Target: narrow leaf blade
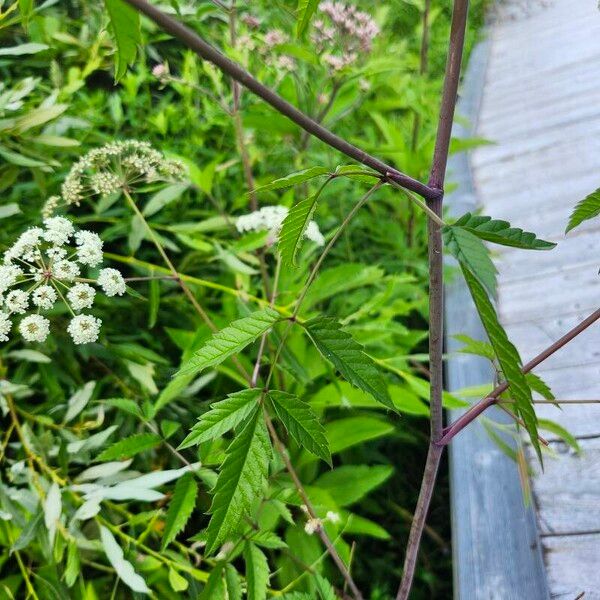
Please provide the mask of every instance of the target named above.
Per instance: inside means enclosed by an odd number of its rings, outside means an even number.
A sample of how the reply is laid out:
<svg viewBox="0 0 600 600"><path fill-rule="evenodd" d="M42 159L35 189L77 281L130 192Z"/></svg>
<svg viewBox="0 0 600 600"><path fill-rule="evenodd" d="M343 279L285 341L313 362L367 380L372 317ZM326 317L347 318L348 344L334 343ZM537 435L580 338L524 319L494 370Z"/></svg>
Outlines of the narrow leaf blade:
<svg viewBox="0 0 600 600"><path fill-rule="evenodd" d="M193 473L186 473L177 483L167 513L163 535L162 548L164 550L185 526L194 509L198 488Z"/></svg>
<svg viewBox="0 0 600 600"><path fill-rule="evenodd" d="M565 233L567 233L580 225L585 221L596 217L600 215L600 188L590 194L578 203L570 217Z"/></svg>

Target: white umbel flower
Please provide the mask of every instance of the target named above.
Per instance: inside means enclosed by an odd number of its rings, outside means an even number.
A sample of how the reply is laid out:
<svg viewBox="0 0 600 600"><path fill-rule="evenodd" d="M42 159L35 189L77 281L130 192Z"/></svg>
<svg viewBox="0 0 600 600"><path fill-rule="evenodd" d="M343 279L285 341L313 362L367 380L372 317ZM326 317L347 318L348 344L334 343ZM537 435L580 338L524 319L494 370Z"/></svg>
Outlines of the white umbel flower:
<svg viewBox="0 0 600 600"><path fill-rule="evenodd" d="M92 267L98 266L103 261L103 252L102 254L103 243L100 237L96 234L90 231L82 230L75 235L75 239L77 244L77 255L78 261L82 264Z"/></svg>
<svg viewBox="0 0 600 600"><path fill-rule="evenodd" d="M90 308L93 304L95 296L95 289L91 286L85 283L78 283L71 287L67 294L67 298L73 310L79 311L83 309Z"/></svg>
<svg viewBox="0 0 600 600"><path fill-rule="evenodd" d="M67 329L75 344L83 344L95 342L98 338L99 333L102 322L101 320L90 315L76 315L70 322Z"/></svg>
<svg viewBox="0 0 600 600"><path fill-rule="evenodd" d="M44 316L33 314L24 318L19 325L19 330L21 334L26 341L37 342L44 342L48 336L50 323Z"/></svg>
<svg viewBox="0 0 600 600"><path fill-rule="evenodd" d="M111 297L117 295L123 295L126 290L126 285L122 275L118 270L111 268L105 268L100 271L98 277L97 282L103 290L107 296Z"/></svg>
<svg viewBox="0 0 600 600"><path fill-rule="evenodd" d="M252 231L268 231L272 233L268 242L273 244L280 231L283 223L289 211L287 207L278 205L266 206L254 212L238 217L235 223L237 230L241 233ZM304 237L312 241L321 247L325 241L316 222L310 221L304 233Z"/></svg>
<svg viewBox="0 0 600 600"><path fill-rule="evenodd" d="M9 318L7 314L3 312L0 312L0 341L5 342L9 340L8 335L12 327L12 323Z"/></svg>
<svg viewBox="0 0 600 600"><path fill-rule="evenodd" d="M46 310L51 309L54 305L57 299L57 294L55 290L52 286L48 285L41 285L34 290L32 294L32 301L34 305L42 309Z"/></svg>
<svg viewBox="0 0 600 600"><path fill-rule="evenodd" d="M44 235L44 239L49 242L58 246L66 245L74 232L74 227L71 221L63 217L57 217L51 217L44 220L44 224L46 228Z"/></svg>
<svg viewBox="0 0 600 600"><path fill-rule="evenodd" d="M23 272L21 268L15 265L11 264L0 265L0 293L3 293L16 283L19 276L23 275Z"/></svg>
<svg viewBox="0 0 600 600"><path fill-rule="evenodd" d="M26 312L29 305L29 297L28 293L22 290L16 289L8 293L4 300L4 304L6 308L10 313L23 314Z"/></svg>
<svg viewBox="0 0 600 600"><path fill-rule="evenodd" d="M76 277L80 276L80 268L75 262L67 260L59 260L53 265L52 272L57 279L62 280L69 282L74 281Z"/></svg>

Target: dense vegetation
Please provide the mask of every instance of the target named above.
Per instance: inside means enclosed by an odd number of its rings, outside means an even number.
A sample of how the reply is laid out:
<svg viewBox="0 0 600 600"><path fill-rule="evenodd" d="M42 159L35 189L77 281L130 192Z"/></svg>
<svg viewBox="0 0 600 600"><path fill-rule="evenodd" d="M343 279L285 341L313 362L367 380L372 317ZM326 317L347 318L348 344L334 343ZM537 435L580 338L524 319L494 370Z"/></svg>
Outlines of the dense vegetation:
<svg viewBox="0 0 600 600"><path fill-rule="evenodd" d="M395 190L385 187L364 198L374 182L332 150L315 141L145 20L141 23L143 44L132 67L115 60L114 40L103 5L74 1L7 4L0 15L0 128L1 248L8 251L25 228L40 225L51 209L103 238L103 264L90 264L92 282L98 278L97 267L119 269L126 278L127 292L105 285L90 312L103 322L96 342L81 344L70 328L70 297L47 310L51 333L44 341L28 343L14 326L0 350L2 430L0 484L0 598L128 598L150 587L159 598L236 598L239 586L258 599L268 589L328 598L345 585L316 533L322 524L361 588L377 599L394 594L424 460L428 409L426 232L425 217ZM289 101L349 139L425 181L432 154L449 25L449 3L434 3L428 22L428 46L422 46L424 1L361 4L375 22L364 36L335 36L335 52L322 51L332 16L324 9L298 38L295 1L242 3L229 15L210 2L170 3L174 12ZM217 477L236 458L230 442L240 447L249 439L254 452L272 457L267 474L258 464L244 491L253 514L229 532L208 514ZM451 588L446 482L437 491L414 590L414 598L449 597ZM62 186L73 165L91 150L129 138L149 143L162 155L154 160L160 175L133 177L129 150L116 149L107 161L127 184L101 187L90 172L75 172L88 185L78 198ZM293 245L282 265L274 236L280 211L236 220L260 207L294 205L319 193L311 239ZM261 414L247 402L272 381L264 406L276 422L267 421L285 445L318 515L308 515L278 452L272 452ZM253 318L245 351L234 359L196 359L213 332ZM320 253L361 197L366 206L344 227L299 306L296 302ZM336 340L350 345L367 373L360 382L330 358ZM195 307L165 264L157 245L170 257L199 306ZM467 46L472 47L483 13L482 1L473 3ZM273 182L293 172L318 167L318 176ZM281 314L294 314L306 328L275 322ZM220 401L237 403L235 416L223 425L228 409ZM249 321L233 332L238 346Z"/></svg>

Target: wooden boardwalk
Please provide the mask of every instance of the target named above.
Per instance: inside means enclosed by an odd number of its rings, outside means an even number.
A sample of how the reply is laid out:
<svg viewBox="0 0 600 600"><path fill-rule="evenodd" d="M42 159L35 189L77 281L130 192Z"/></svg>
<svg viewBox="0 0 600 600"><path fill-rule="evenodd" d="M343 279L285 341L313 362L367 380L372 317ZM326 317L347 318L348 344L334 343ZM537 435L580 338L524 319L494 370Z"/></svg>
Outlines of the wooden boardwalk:
<svg viewBox="0 0 600 600"><path fill-rule="evenodd" d="M502 219L560 244L554 251L537 253L504 248L496 255L499 272L499 312L509 335L527 361L600 306L600 218L565 236L563 231L575 203L600 186L600 14L596 0L548 0L545 7L536 3L530 14L513 19L501 19L491 27L490 52L478 125L477 135L496 142L472 152L471 165L477 198L485 214ZM584 591L586 600L600 600L600 404L569 404L559 409L539 404L538 416L552 419L568 428L578 439L584 453L579 457L551 435L547 436L557 457L546 459L544 474L532 458L534 497L551 598L574 600ZM595 325L535 371L546 380L559 400L600 399L600 324Z"/></svg>

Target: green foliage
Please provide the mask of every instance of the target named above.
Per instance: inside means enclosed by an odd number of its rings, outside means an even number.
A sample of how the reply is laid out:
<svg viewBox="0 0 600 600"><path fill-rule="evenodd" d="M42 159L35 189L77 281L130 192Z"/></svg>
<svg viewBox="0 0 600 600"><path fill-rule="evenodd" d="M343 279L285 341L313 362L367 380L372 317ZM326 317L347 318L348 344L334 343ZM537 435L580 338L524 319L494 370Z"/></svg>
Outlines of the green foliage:
<svg viewBox="0 0 600 600"><path fill-rule="evenodd" d="M481 239L490 242L502 245L531 250L550 250L557 244L539 239L534 233L523 231L522 229L511 227L507 221L493 219L488 216L475 215L467 213L454 222L453 227L460 227L469 231Z"/></svg>
<svg viewBox="0 0 600 600"><path fill-rule="evenodd" d="M304 448L331 465L331 454L329 448L329 443L325 435L325 430L310 406L295 395L273 390L268 393L268 397L271 402L275 412L289 433L299 446Z"/></svg>
<svg viewBox="0 0 600 600"><path fill-rule="evenodd" d="M311 19L316 11L320 0L298 0L297 15L297 22L296 33L298 37L302 36L306 30L309 24Z"/></svg>
<svg viewBox="0 0 600 600"><path fill-rule="evenodd" d="M571 215L565 232L567 233L580 225L585 221L596 217L600 215L600 188L587 196L577 204Z"/></svg>
<svg viewBox="0 0 600 600"><path fill-rule="evenodd" d="M481 240L475 234L468 230L461 227L453 226L446 226L443 231L443 236L444 242L447 248L457 259L462 264L466 265L470 272L485 288L492 297L496 297L496 275L497 271L490 257L487 249Z"/></svg>
<svg viewBox="0 0 600 600"><path fill-rule="evenodd" d="M177 481L172 499L170 503L166 518L162 542L163 551L170 544L180 531L184 528L194 509L198 490L197 484L192 473L186 473L182 478Z"/></svg>
<svg viewBox="0 0 600 600"><path fill-rule="evenodd" d="M537 429L537 419L533 405L532 394L526 378L522 371L522 364L518 351L510 341L506 333L500 324L495 310L483 288L479 282L469 270L463 266L462 270L481 319L504 375L510 386L510 392L515 401L515 411L523 419L531 441L541 462L541 451Z"/></svg>
<svg viewBox="0 0 600 600"><path fill-rule="evenodd" d="M271 308L267 307L241 319L234 321L228 326L213 335L181 368L177 375L181 376L198 373L208 368L219 364L229 357L239 352L271 328L280 318L279 313Z"/></svg>
<svg viewBox="0 0 600 600"><path fill-rule="evenodd" d="M125 459L136 455L140 453L151 449L155 447L160 443L161 439L159 435L152 433L140 433L119 441L106 449L97 457L97 461L108 461Z"/></svg>
<svg viewBox="0 0 600 600"><path fill-rule="evenodd" d="M297 255L301 245L304 234L316 208L319 193L318 193L301 201L290 210L283 223L279 238L278 248L281 255L282 264L287 266L292 265L297 266Z"/></svg>
<svg viewBox="0 0 600 600"><path fill-rule="evenodd" d="M230 394L225 400L211 404L211 409L201 416L188 435L180 445L180 450L219 437L238 425L258 409L258 401L261 395L261 389L246 389Z"/></svg>
<svg viewBox="0 0 600 600"><path fill-rule="evenodd" d="M267 596L267 589L269 578L269 569L267 559L263 552L254 544L249 542L245 544L244 553L244 559L246 567L247 595L248 600L265 600Z"/></svg>
<svg viewBox="0 0 600 600"><path fill-rule="evenodd" d="M314 344L325 359L329 360L345 379L358 388L370 394L380 403L395 410L388 393L385 381L372 360L363 350L362 346L355 341L351 335L344 331L335 319L328 317L317 317L305 324L306 329Z"/></svg>
<svg viewBox="0 0 600 600"><path fill-rule="evenodd" d="M107 11L110 17L110 23L116 44L117 54L115 72L115 81L119 81L125 74L127 70L127 66L131 64L135 61L138 45L141 44L140 25L140 19L138 11L123 0L104 0Z"/></svg>
<svg viewBox="0 0 600 600"><path fill-rule="evenodd" d="M268 472L268 466L271 455L271 447L267 431L260 411L256 411L246 422L243 428L230 445L215 487L213 491L213 499L210 510L212 516L207 531L207 552L212 552L237 529L244 515L247 515L261 490Z"/></svg>

